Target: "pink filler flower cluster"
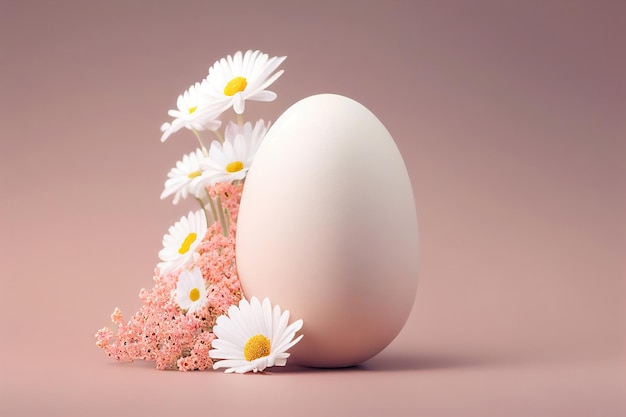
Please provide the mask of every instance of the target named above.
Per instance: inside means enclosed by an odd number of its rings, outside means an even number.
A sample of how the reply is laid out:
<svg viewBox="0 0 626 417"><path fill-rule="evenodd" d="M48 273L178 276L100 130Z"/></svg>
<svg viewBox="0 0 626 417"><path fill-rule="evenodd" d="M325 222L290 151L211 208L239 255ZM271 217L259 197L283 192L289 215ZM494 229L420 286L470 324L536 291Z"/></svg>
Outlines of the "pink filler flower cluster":
<svg viewBox="0 0 626 417"><path fill-rule="evenodd" d="M219 222L214 223L207 231L200 245L199 257L195 264L199 267L209 288L208 301L201 309L193 314L186 315L178 306L172 296L181 271L162 276L157 269L154 278L154 287L151 291L142 288L139 294L143 304L139 310L128 322L124 322L122 312L116 308L110 318L118 327L115 333L108 327L101 328L96 334L96 344L111 357L119 361L133 361L139 359L156 362L157 369L177 369L181 371L202 370L211 368L213 362L209 356L212 341L215 337L211 330L217 318L228 311L228 307L239 302L243 295L235 262L235 242L236 224L243 185L218 183L208 189L213 198L219 195L225 208L229 211L233 219L229 236L223 236Z"/></svg>
<svg viewBox="0 0 626 417"><path fill-rule="evenodd" d="M195 264L201 271L204 278L208 285L208 301L200 310L188 315L181 310L172 297L181 270L167 275L161 275L157 268L154 278L155 284L152 290L141 289L139 295L143 303L141 307L128 322L124 321L121 312L117 307L111 316L112 321L119 326L115 333L108 327L101 328L96 334L96 344L117 361L133 361L139 359L156 362L157 370L176 369L183 371L211 369L213 362L208 355L212 341L215 337L211 330L218 316L226 313L230 306L237 303L243 297L235 261L235 245L236 223L243 184L218 183L208 189L212 197L220 196L224 206L231 213L232 219L229 237L223 236L219 222L214 223L208 230L200 245L199 257Z"/></svg>

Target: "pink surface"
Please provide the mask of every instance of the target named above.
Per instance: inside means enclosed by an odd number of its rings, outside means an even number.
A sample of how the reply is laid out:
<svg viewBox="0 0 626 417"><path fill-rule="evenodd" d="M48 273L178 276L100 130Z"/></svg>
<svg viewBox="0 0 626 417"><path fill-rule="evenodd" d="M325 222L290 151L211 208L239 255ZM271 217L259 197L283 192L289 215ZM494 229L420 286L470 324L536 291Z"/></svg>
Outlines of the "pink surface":
<svg viewBox="0 0 626 417"><path fill-rule="evenodd" d="M616 1L474 2L311 2L308 6L286 1L246 2L54 2L4 1L0 6L2 122L0 148L2 302L0 392L0 415L195 415L254 415L617 416L626 415L624 278L625 188L624 3ZM358 368L328 371L294 368L253 376L155 371L152 364L116 364L95 347L93 333L106 324L115 305L128 315L139 308L138 289L150 286L163 232L193 205L158 200L166 175L174 162L195 145L190 135L179 134L162 145L158 128L183 88L203 77L214 60L242 48L288 56L284 75L277 83L278 100L268 105L251 103L248 117L274 118L298 99L325 91L351 96L371 109L391 131L405 159L415 192L421 235L421 269L416 303L404 330L384 352Z"/></svg>

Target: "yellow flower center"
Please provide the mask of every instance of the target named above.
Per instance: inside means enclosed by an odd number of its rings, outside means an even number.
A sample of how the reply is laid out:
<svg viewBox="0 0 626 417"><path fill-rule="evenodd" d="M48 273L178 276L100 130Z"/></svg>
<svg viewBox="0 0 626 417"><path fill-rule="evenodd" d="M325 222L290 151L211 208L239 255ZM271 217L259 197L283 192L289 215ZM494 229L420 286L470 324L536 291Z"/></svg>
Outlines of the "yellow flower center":
<svg viewBox="0 0 626 417"><path fill-rule="evenodd" d="M237 76L229 81L224 88L224 95L228 96L232 96L239 92L244 91L247 86L247 81L245 77Z"/></svg>
<svg viewBox="0 0 626 417"><path fill-rule="evenodd" d="M244 164L240 161L236 161L229 163L226 167L226 172L230 173L234 173L240 171L244 168Z"/></svg>
<svg viewBox="0 0 626 417"><path fill-rule="evenodd" d="M197 109L197 106L192 106L194 107L190 107L188 110L189 114L193 114Z"/></svg>
<svg viewBox="0 0 626 417"><path fill-rule="evenodd" d="M179 254L184 254L188 252L192 243L196 240L197 236L197 234L192 232L187 235L178 251Z"/></svg>
<svg viewBox="0 0 626 417"><path fill-rule="evenodd" d="M264 357L269 355L271 346L270 341L266 336L259 334L250 338L246 343L244 347L244 358L248 361L252 361L256 359Z"/></svg>
<svg viewBox="0 0 626 417"><path fill-rule="evenodd" d="M191 172L187 175L189 179L192 179L201 175L203 173L199 170L198 170Z"/></svg>
<svg viewBox="0 0 626 417"><path fill-rule="evenodd" d="M197 301L200 297L200 291L198 288L194 288L190 291L189 296L190 300L193 302Z"/></svg>

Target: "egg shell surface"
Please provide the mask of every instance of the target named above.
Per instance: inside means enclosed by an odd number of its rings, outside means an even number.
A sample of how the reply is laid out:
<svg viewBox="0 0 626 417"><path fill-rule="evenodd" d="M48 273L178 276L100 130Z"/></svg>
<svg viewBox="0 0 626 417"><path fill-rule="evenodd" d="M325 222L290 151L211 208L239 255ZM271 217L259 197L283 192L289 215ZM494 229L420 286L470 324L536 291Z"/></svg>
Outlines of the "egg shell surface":
<svg viewBox="0 0 626 417"><path fill-rule="evenodd" d="M322 94L304 98L286 110L271 127L259 149L248 173L242 197L237 226L236 257L240 280L246 297L268 298L291 312L291 320L304 319L303 339L291 349L291 362L314 367L342 367L354 365L373 357L393 340L405 324L415 299L418 275L418 226L414 198L408 174L400 153L389 132L371 111L353 99L333 94Z"/></svg>

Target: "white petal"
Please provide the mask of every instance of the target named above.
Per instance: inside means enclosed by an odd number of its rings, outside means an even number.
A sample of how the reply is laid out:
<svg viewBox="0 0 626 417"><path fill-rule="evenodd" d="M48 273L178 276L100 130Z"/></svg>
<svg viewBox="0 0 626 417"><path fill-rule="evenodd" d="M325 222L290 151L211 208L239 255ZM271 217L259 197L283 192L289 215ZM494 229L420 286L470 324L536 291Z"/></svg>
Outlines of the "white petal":
<svg viewBox="0 0 626 417"><path fill-rule="evenodd" d="M239 352L239 354L234 352L218 351L211 350L208 355L212 358L227 360L245 360Z"/></svg>
<svg viewBox="0 0 626 417"><path fill-rule="evenodd" d="M233 110L238 114L243 114L245 109L245 100L243 95L242 92L237 92L233 97Z"/></svg>
<svg viewBox="0 0 626 417"><path fill-rule="evenodd" d="M248 97L249 100L253 100L257 101L266 102L274 101L277 97L277 94L274 92L266 90L262 90Z"/></svg>
<svg viewBox="0 0 626 417"><path fill-rule="evenodd" d="M274 366L285 366L287 362L287 359L285 358L276 358L274 362Z"/></svg>
<svg viewBox="0 0 626 417"><path fill-rule="evenodd" d="M249 364L249 362L244 360L226 359L228 360L223 360L215 362L213 366L213 369L217 369L227 367L233 367L244 366L248 364Z"/></svg>
<svg viewBox="0 0 626 417"><path fill-rule="evenodd" d="M252 365L253 364L247 364L249 365L244 365L237 368L234 368L233 371L240 374L246 373L252 371L256 372L255 373L259 370Z"/></svg>
<svg viewBox="0 0 626 417"><path fill-rule="evenodd" d="M289 318L289 312L285 311L280 317L278 324L273 330L274 330L274 335L272 340L279 342L281 341L285 329L286 329Z"/></svg>
<svg viewBox="0 0 626 417"><path fill-rule="evenodd" d="M212 343L212 348L209 352L210 357L216 359L223 359L214 364L214 369L227 368L226 373L234 372L241 373L252 371L257 372L262 371L267 367L285 365L290 354L285 351L300 341L303 336L301 335L294 339L295 333L302 328L303 324L302 320L289 324L289 310L282 312L278 305L272 308L270 300L266 298L261 302L255 296L249 301L242 298L237 306L231 305L228 311L228 317L220 316L217 320L213 330L217 338ZM244 352L244 347L249 339L258 334L270 337L271 345L271 351L269 355L250 361L245 361Z"/></svg>
<svg viewBox="0 0 626 417"><path fill-rule="evenodd" d="M268 337L272 337L272 313L271 304L268 297L263 300L262 307L263 311L262 313L265 327L265 331L264 335Z"/></svg>
<svg viewBox="0 0 626 417"><path fill-rule="evenodd" d="M251 316L253 319L253 323L255 330L259 332L256 334L261 334L267 336L272 336L266 330L265 326L265 322L263 316L263 312L261 304L256 297L252 297L250 304L251 306Z"/></svg>
<svg viewBox="0 0 626 417"><path fill-rule="evenodd" d="M300 341L303 337L303 335L300 335L289 343L285 344L283 344L277 347L277 353L283 353L292 347Z"/></svg>
<svg viewBox="0 0 626 417"><path fill-rule="evenodd" d="M245 333L237 324L233 323L230 319L225 316L220 316L217 321L218 326L214 326L213 331L216 336L221 339L229 340L234 344L240 346L242 350L243 348L250 336ZM226 319L229 323L225 324ZM221 323L220 324L220 319L223 319Z"/></svg>
<svg viewBox="0 0 626 417"><path fill-rule="evenodd" d="M295 335L295 334L302 326L302 320L293 323L280 335L278 340L275 341L276 349L276 353L280 350L286 350L286 348L280 348L285 345L291 341Z"/></svg>
<svg viewBox="0 0 626 417"><path fill-rule="evenodd" d="M243 359L243 349L245 345L240 343L223 338L218 338L213 340L211 345L214 349L225 352L229 352L238 353L239 357ZM218 357L220 356L215 356Z"/></svg>

